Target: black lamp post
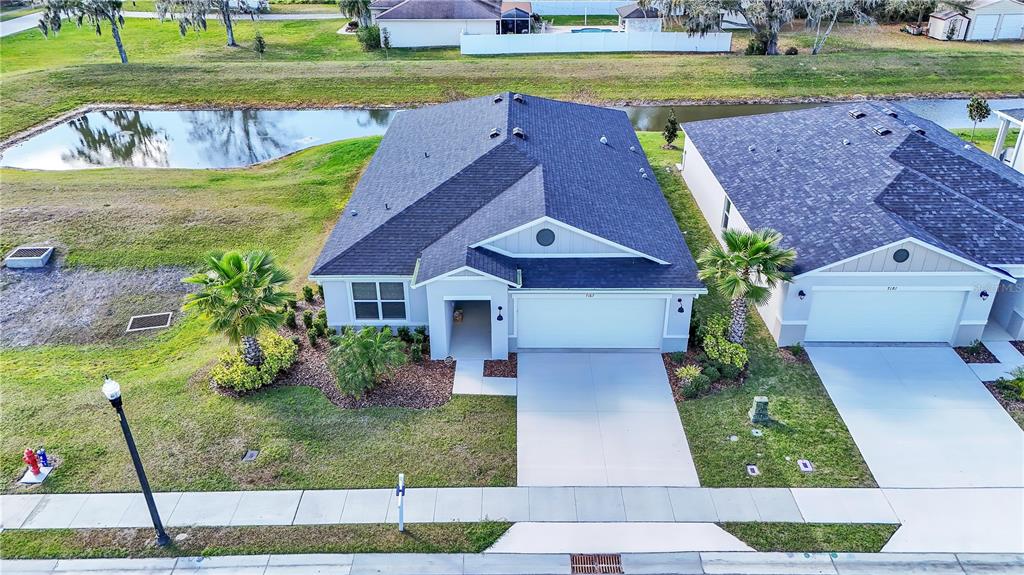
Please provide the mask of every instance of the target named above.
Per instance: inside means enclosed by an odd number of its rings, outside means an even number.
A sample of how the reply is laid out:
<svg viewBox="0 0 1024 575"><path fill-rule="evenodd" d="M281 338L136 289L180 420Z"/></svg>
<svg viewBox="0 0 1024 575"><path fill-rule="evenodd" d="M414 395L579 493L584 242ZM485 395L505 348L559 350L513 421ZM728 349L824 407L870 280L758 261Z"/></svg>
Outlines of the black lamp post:
<svg viewBox="0 0 1024 575"><path fill-rule="evenodd" d="M148 508L155 529L157 533L156 545L165 546L170 543L170 539L165 531L158 513L152 493L123 408L120 387L117 382L105 376L102 393L109 401L119 415L120 423Z"/></svg>

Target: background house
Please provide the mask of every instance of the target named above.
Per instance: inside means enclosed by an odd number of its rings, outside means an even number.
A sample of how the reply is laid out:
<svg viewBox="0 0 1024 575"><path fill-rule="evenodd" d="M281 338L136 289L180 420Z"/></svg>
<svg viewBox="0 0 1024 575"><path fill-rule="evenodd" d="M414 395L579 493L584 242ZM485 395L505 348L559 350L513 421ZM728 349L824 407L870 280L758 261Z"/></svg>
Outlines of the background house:
<svg viewBox="0 0 1024 575"><path fill-rule="evenodd" d="M388 31L392 48L458 46L462 34L475 34L494 35L498 33L498 24L501 18L501 0L406 0L396 3L392 0L378 0L371 5L376 24L381 28L381 33Z"/></svg>
<svg viewBox="0 0 1024 575"><path fill-rule="evenodd" d="M687 349L693 299L707 291L697 277L696 266L625 112L506 93L498 95L400 112L393 121L317 260L310 277L322 286L330 326L428 326L433 358L505 358L509 351L529 349L646 349L671 351Z"/></svg>
<svg viewBox="0 0 1024 575"><path fill-rule="evenodd" d="M642 8L636 3L633 3L617 8L617 11L620 30L624 32L662 32L662 20L659 12L655 7L650 7L646 9Z"/></svg>
<svg viewBox="0 0 1024 575"><path fill-rule="evenodd" d="M929 19L928 36L941 40L966 40L971 41L1016 40L1024 39L1024 3L1020 0L974 0L965 15L947 5L940 4L939 9L931 14Z"/></svg>
<svg viewBox="0 0 1024 575"><path fill-rule="evenodd" d="M1024 176L934 124L893 103L865 102L770 114L686 123L683 175L706 220L719 235L723 229L776 229L784 235L783 244L798 251L793 281L777 290L759 311L780 346L804 342L944 342L961 346L983 337L1021 338L1024 330L1024 258Z"/></svg>

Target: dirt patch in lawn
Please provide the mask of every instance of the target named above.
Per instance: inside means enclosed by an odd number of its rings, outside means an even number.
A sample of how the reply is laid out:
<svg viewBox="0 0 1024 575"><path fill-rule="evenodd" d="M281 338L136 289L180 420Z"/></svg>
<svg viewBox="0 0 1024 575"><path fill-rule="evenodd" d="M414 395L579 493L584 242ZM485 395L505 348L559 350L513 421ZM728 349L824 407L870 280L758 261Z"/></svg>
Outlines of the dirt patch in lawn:
<svg viewBox="0 0 1024 575"><path fill-rule="evenodd" d="M1020 391L1016 389L1010 384L1001 382L986 382L985 386L1002 406L1016 423L1024 430L1024 401L1021 397Z"/></svg>
<svg viewBox="0 0 1024 575"><path fill-rule="evenodd" d="M954 349L959 356L967 363L998 363L998 359L993 355L983 343L979 342L969 346L955 347Z"/></svg>
<svg viewBox="0 0 1024 575"><path fill-rule="evenodd" d="M483 376L488 377L517 378L517 353L513 352L509 353L508 360L484 360L484 371Z"/></svg>
<svg viewBox="0 0 1024 575"><path fill-rule="evenodd" d="M295 364L277 380L276 385L301 385L317 388L335 405L348 409L374 407L432 408L445 404L451 399L455 369L454 363L449 364L442 360L425 360L419 363L410 362L397 369L394 375L358 399L344 394L338 388L336 378L327 365L327 357L331 349L331 343L324 338L319 338L316 345L310 345L302 319L303 311L310 310L315 318L321 306L299 301L297 313L297 329L282 328L281 333L287 337L298 338L299 352Z"/></svg>
<svg viewBox="0 0 1024 575"><path fill-rule="evenodd" d="M0 298L4 303L0 319L0 347L15 347L51 344L85 344L146 337L162 330L150 330L126 334L125 330L130 316L173 311L172 322L179 317L182 299L190 288L180 280L189 273L184 268L170 267L157 269L105 271L82 269L62 269L56 262L46 268L28 270L0 269Z"/></svg>

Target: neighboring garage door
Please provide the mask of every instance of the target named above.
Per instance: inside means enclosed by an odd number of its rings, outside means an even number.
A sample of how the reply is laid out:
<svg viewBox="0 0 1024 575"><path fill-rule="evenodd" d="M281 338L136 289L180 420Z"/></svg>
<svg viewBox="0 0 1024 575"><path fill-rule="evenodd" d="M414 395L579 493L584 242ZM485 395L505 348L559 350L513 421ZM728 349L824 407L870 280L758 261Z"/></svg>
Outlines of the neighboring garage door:
<svg viewBox="0 0 1024 575"><path fill-rule="evenodd" d="M861 342L949 342L952 338L964 303L966 291L913 291L907 288L895 290L815 290L805 337L806 341Z"/></svg>
<svg viewBox="0 0 1024 575"><path fill-rule="evenodd" d="M635 298L587 297L580 295L563 298L517 298L517 344L519 348L661 349L664 326L665 298Z"/></svg>
<svg viewBox="0 0 1024 575"><path fill-rule="evenodd" d="M998 31L997 39L1003 40L1010 39L1018 39L1022 38L1022 30L1024 30L1024 14L1004 15Z"/></svg>
<svg viewBox="0 0 1024 575"><path fill-rule="evenodd" d="M969 30L969 39L976 40L992 40L995 36L999 19L999 15L977 15L971 24Z"/></svg>

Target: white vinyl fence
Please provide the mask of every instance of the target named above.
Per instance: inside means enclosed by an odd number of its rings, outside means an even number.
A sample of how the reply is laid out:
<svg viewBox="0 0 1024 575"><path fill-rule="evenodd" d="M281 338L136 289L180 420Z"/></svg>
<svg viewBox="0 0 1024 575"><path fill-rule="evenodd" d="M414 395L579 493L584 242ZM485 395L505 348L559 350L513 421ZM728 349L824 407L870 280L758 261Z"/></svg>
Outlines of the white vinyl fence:
<svg viewBox="0 0 1024 575"><path fill-rule="evenodd" d="M628 0L533 0L531 4L533 12L544 16L555 15L616 15L617 8L634 2Z"/></svg>
<svg viewBox="0 0 1024 575"><path fill-rule="evenodd" d="M461 53L465 55L478 55L544 53L618 52L728 52L731 47L731 33L710 33L703 36L672 32L628 33L611 32L607 33L563 33L507 35L482 35L462 34L461 39Z"/></svg>

